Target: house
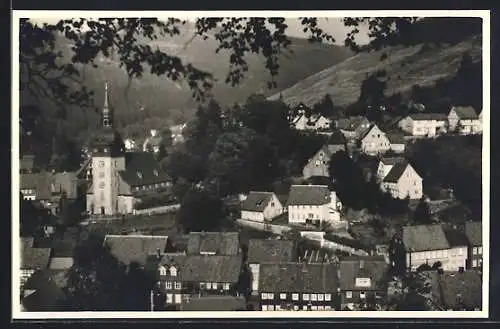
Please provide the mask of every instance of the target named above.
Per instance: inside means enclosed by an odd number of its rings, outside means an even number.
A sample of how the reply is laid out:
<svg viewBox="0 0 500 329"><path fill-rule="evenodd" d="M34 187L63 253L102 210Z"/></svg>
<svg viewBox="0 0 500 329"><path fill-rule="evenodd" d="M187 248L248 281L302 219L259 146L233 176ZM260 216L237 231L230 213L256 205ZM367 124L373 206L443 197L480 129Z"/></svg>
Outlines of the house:
<svg viewBox="0 0 500 329"><path fill-rule="evenodd" d="M465 228L464 231L468 241L468 264L467 268L477 269L481 269L482 267L483 250L482 245L482 223L480 222L467 221L465 224Z"/></svg>
<svg viewBox="0 0 500 329"><path fill-rule="evenodd" d="M329 190L327 186L323 185L291 185L289 196L287 203L288 211L288 222L292 224L318 223L323 222L340 222L340 212L341 204L335 192Z"/></svg>
<svg viewBox="0 0 500 329"><path fill-rule="evenodd" d="M457 271L461 268L465 268L467 256L467 248L463 246L453 238L449 231L446 232L440 224L426 225L404 226L402 230L402 242L406 252L406 267L412 271L425 264L432 266L439 262L444 271ZM452 241L447 240L451 238Z"/></svg>
<svg viewBox="0 0 500 329"><path fill-rule="evenodd" d="M355 117L343 118L339 119L335 121L335 127L341 131L344 136L348 139L358 139L364 131L370 127L370 122L366 117L362 116L353 116Z"/></svg>
<svg viewBox="0 0 500 329"><path fill-rule="evenodd" d="M450 246L450 250L448 252L448 269L458 271L456 270L462 271L466 269L467 261L468 241L467 237L463 232L452 227L443 226L443 230L447 240Z"/></svg>
<svg viewBox="0 0 500 329"><path fill-rule="evenodd" d="M399 128L410 135L416 137L435 137L439 135L447 132L447 119L446 115L438 113L414 113L416 114L411 114L400 120L398 123Z"/></svg>
<svg viewBox="0 0 500 329"><path fill-rule="evenodd" d="M445 272L441 274L436 271L429 273L431 277L431 297L434 303L438 305L440 309L448 311L478 311L482 309L482 277L477 271L451 272Z"/></svg>
<svg viewBox="0 0 500 329"><path fill-rule="evenodd" d="M240 247L239 232L191 232L188 237L187 254L192 255L208 255L231 256L240 255L241 248Z"/></svg>
<svg viewBox="0 0 500 329"><path fill-rule="evenodd" d="M160 135L157 134L157 130L156 129L152 129L151 131L150 129L150 135L144 142L142 147L142 151L145 152L149 152L158 153L160 149L162 139Z"/></svg>
<svg viewBox="0 0 500 329"><path fill-rule="evenodd" d="M146 152L125 152L123 141L120 135L113 126L113 111L109 104L108 86L106 82L104 106L101 113L102 121L102 126L90 143L89 147L92 153L91 160L92 179L86 195L87 205L87 210L90 214L103 216L132 213L135 207L140 203L141 199L150 194L156 194L160 191L168 190L171 185L171 179L161 168L154 154Z"/></svg>
<svg viewBox="0 0 500 329"><path fill-rule="evenodd" d="M328 144L323 146L310 158L306 164L303 169L303 175L304 179L308 179L316 176L329 177L329 164L331 156L336 153L340 151L345 151L346 147L345 140L339 141L335 141L331 140Z"/></svg>
<svg viewBox="0 0 500 329"><path fill-rule="evenodd" d="M77 199L78 179L75 172L60 172L56 173L43 171L45 172L20 174L20 185L21 193L25 200L39 201L43 205L48 208L57 208L61 197L65 193L67 199L72 200Z"/></svg>
<svg viewBox="0 0 500 329"><path fill-rule="evenodd" d="M331 128L332 121L328 118L322 115L309 115L302 113L297 116L292 122L292 126L297 130L306 131L310 131L327 130Z"/></svg>
<svg viewBox="0 0 500 329"><path fill-rule="evenodd" d="M348 256L340 259L338 274L340 293L340 302L341 310L382 310L386 304L386 297L388 285L388 280L387 273L389 268L384 256Z"/></svg>
<svg viewBox="0 0 500 329"><path fill-rule="evenodd" d="M402 199L408 198L412 200L417 199L421 199L423 195L423 179L405 159L400 157L385 157L380 160L377 170L377 178L380 183L381 190L389 192L393 198Z"/></svg>
<svg viewBox="0 0 500 329"><path fill-rule="evenodd" d="M110 252L116 259L127 267L133 264L141 267L145 266L149 255L156 252L164 253L167 246L168 236L134 235L106 235L103 242Z"/></svg>
<svg viewBox="0 0 500 329"><path fill-rule="evenodd" d="M48 267L51 252L51 248L36 248L29 245L29 241L25 239L21 246L21 275L20 273L21 286L37 271L47 269Z"/></svg>
<svg viewBox="0 0 500 329"><path fill-rule="evenodd" d="M300 310L311 311L329 311L337 309L337 291L338 287L337 268L336 264L324 263L316 263L312 264L304 263L289 263L271 263L261 264L259 278L259 304L262 311Z"/></svg>
<svg viewBox="0 0 500 329"><path fill-rule="evenodd" d="M406 143L404 138L404 134L400 133L392 132L394 133L387 133L386 135L390 143L390 150L394 152L395 153L405 153Z"/></svg>
<svg viewBox="0 0 500 329"><path fill-rule="evenodd" d="M214 296L232 296L239 297L239 280L242 268L242 260L240 256L200 255L177 254L163 254L151 255L148 262L153 265L156 273L156 281L154 310L176 309L180 310L194 298L198 298Z"/></svg>
<svg viewBox="0 0 500 329"><path fill-rule="evenodd" d="M452 107L448 115L449 130L452 132L456 132L461 135L478 134L482 132L482 127L481 120L476 112L473 107L469 106L459 106L455 107Z"/></svg>
<svg viewBox="0 0 500 329"><path fill-rule="evenodd" d="M249 220L256 221L260 222L269 221L283 213L283 206L277 196L272 192L264 192L250 191L248 195L241 205L241 218L245 220Z"/></svg>
<svg viewBox="0 0 500 329"><path fill-rule="evenodd" d="M35 156L31 154L27 154L23 156L22 156L20 160L20 173L23 174L32 173L34 169L34 164Z"/></svg>
<svg viewBox="0 0 500 329"><path fill-rule="evenodd" d="M387 152L391 148L391 144L385 133L375 124L373 124L362 133L359 139L359 146L362 152L369 155L375 155Z"/></svg>
<svg viewBox="0 0 500 329"><path fill-rule="evenodd" d="M252 277L252 293L257 294L259 290L259 282L260 264L267 263L284 263L291 262L296 259L295 241L285 240L249 239L247 261Z"/></svg>
<svg viewBox="0 0 500 329"><path fill-rule="evenodd" d="M40 270L35 273L27 280L22 289L21 296L21 302L24 312L53 312L64 311L64 304L66 297L63 289L66 284L65 274L60 272L56 272L45 269L46 270Z"/></svg>

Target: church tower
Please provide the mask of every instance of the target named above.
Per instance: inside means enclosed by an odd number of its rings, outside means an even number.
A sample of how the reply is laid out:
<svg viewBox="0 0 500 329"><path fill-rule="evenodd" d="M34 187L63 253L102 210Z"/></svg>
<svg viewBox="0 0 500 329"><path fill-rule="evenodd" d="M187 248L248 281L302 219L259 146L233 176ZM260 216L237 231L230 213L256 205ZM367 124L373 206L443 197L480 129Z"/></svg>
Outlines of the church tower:
<svg viewBox="0 0 500 329"><path fill-rule="evenodd" d="M119 187L120 181L119 172L125 170L125 162L124 145L120 135L113 126L113 112L109 100L109 93L108 82L105 82L105 90L104 103L101 114L101 127L91 145L92 159L92 179L91 196L87 200L87 209L91 214L102 215L116 215L119 211Z"/></svg>

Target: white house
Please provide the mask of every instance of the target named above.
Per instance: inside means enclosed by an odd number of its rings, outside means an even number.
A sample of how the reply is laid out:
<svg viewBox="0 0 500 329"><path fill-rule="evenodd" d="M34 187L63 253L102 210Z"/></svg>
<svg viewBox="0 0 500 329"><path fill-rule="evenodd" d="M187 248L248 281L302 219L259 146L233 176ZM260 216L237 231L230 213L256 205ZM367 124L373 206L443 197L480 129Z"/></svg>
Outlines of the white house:
<svg viewBox="0 0 500 329"><path fill-rule="evenodd" d="M382 158L377 169L377 177L380 183L381 190L389 192L394 198L404 199L408 197L411 199L420 199L423 195L423 189L422 178L406 160L402 158Z"/></svg>
<svg viewBox="0 0 500 329"><path fill-rule="evenodd" d="M128 151L135 150L136 148L136 143L133 139L127 138L129 139L125 139L124 142L125 149Z"/></svg>
<svg viewBox="0 0 500 329"><path fill-rule="evenodd" d="M390 141L386 135L376 124L372 124L361 136L359 141L359 145L363 153L370 155L374 155L384 153L388 151L391 147Z"/></svg>
<svg viewBox="0 0 500 329"><path fill-rule="evenodd" d="M482 132L482 127L480 118L474 109L470 106L465 107L459 106L457 107L452 107L448 115L449 130L458 133L462 135L479 134Z"/></svg>
<svg viewBox="0 0 500 329"><path fill-rule="evenodd" d="M242 203L241 208L241 219L256 221L260 222L269 221L283 213L283 206L275 194L271 192L263 192L251 191L246 198Z"/></svg>
<svg viewBox="0 0 500 329"><path fill-rule="evenodd" d="M417 113L415 114L411 114L404 118L399 121L398 125L400 129L409 134L416 137L434 137L440 134L446 133L447 129L447 119L446 115L437 113Z"/></svg>
<svg viewBox="0 0 500 329"><path fill-rule="evenodd" d="M341 222L340 215L341 204L334 191L330 191L326 185L292 185L291 187L287 204L288 210L288 223L303 224L309 222L313 223L326 222Z"/></svg>
<svg viewBox="0 0 500 329"><path fill-rule="evenodd" d="M467 245L466 238L462 240L460 232L445 229L439 224L427 225L405 226L402 231L402 240L406 253L406 267L412 271L425 264L432 267L436 263L440 261L443 271L456 271L466 268L467 252Z"/></svg>
<svg viewBox="0 0 500 329"><path fill-rule="evenodd" d="M292 121L292 126L297 130L311 130L309 131L326 130L331 127L332 121L324 116L322 115L312 115L308 116L305 114L300 114Z"/></svg>

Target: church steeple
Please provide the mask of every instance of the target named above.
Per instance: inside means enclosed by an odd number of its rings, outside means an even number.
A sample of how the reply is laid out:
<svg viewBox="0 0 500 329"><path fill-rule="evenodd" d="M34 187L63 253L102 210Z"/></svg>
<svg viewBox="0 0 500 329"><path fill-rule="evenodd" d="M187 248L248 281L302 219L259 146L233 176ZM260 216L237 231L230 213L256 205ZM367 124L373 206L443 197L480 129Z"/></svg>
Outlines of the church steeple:
<svg viewBox="0 0 500 329"><path fill-rule="evenodd" d="M102 111L102 123L104 127L112 127L113 121L113 114L111 109L109 105L109 92L108 81L105 82L105 86L104 105Z"/></svg>

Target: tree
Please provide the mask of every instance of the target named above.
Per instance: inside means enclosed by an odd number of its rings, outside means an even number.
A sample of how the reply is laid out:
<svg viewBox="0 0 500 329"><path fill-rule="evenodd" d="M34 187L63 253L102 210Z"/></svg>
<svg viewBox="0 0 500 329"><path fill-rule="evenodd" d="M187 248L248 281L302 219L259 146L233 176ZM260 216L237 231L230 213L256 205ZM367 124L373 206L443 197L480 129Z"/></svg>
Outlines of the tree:
<svg viewBox="0 0 500 329"><path fill-rule="evenodd" d="M422 198L416 208L413 217L414 215L414 222L420 224L429 224L433 223L433 221L431 217L430 212L429 206L425 198Z"/></svg>
<svg viewBox="0 0 500 329"><path fill-rule="evenodd" d="M332 155L329 164L329 176L335 179L335 188L343 204L348 207L358 210L363 209L364 195L363 191L364 189L364 179L361 171L358 167L345 151L340 151Z"/></svg>
<svg viewBox="0 0 500 329"><path fill-rule="evenodd" d="M125 277L125 267L115 259L107 247L103 245L101 237L92 235L77 246L74 251L73 258L73 265L67 274L68 281L67 282L66 292L68 297L67 303L72 311L105 311L118 310L122 307L121 298L122 284Z"/></svg>
<svg viewBox="0 0 500 329"><path fill-rule="evenodd" d="M193 182L197 183L205 178L207 169L206 164L202 158L202 157L194 153L191 153L181 147L173 151L165 158L161 161L162 168L174 179L174 184L178 179L182 178L189 182Z"/></svg>
<svg viewBox="0 0 500 329"><path fill-rule="evenodd" d="M220 198L217 197L207 190L195 189L191 189L182 200L180 210L178 214L179 221L185 231L185 232L198 231L211 231L219 229L222 222L226 215L224 210L223 203Z"/></svg>

